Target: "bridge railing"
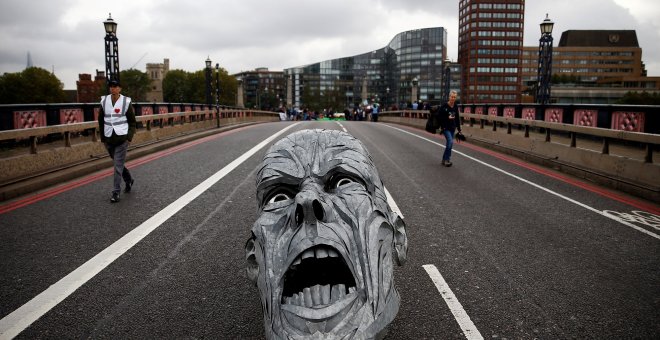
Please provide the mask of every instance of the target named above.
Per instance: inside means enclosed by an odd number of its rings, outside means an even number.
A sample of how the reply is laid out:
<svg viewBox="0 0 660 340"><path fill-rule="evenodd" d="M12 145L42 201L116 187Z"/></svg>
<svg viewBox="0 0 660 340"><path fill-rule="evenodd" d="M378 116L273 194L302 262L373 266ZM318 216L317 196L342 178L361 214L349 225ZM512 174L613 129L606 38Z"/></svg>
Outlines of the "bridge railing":
<svg viewBox="0 0 660 340"><path fill-rule="evenodd" d="M588 126L570 124L541 120L535 120L527 118L516 118L493 115L469 113L463 112L461 116L463 123L473 127L477 123L482 130L487 125L491 127L492 131L497 131L498 125L507 130L506 134L511 134L514 127L525 131L524 137L529 138L531 129L538 130L545 134L545 141L551 143L553 132L560 132L570 136L570 147L574 148L578 147L578 135L587 137L591 140L602 140L602 147L600 153L609 155L610 145L613 141L636 143L643 145L645 151L644 162L653 163L653 151L657 149L660 144L660 134L655 134L622 130L617 130ZM424 110L405 110L384 112L380 114L380 119L424 128L429 112Z"/></svg>
<svg viewBox="0 0 660 340"><path fill-rule="evenodd" d="M492 131L497 131L499 125L506 128L507 134L511 134L513 126L520 127L525 131L524 135L525 139L530 137L530 129L536 128L542 131L545 135L545 142L552 142L552 133L558 131L566 133L570 136L570 147L574 148L578 147L578 135L595 137L602 141L601 154L609 154L610 144L613 141L633 142L642 144L647 152L643 160L648 163L653 163L653 151L656 146L660 144L660 135L637 132L583 126L570 124L549 122L536 120L463 113L462 118L471 126L478 122L480 128L484 129L487 122L491 123Z"/></svg>
<svg viewBox="0 0 660 340"><path fill-rule="evenodd" d="M493 149L582 178L656 202L660 202L660 168L659 155L660 135L570 124L484 114L462 113L463 131L470 141L477 145ZM424 129L429 114L427 110L382 112L378 120Z"/></svg>
<svg viewBox="0 0 660 340"><path fill-rule="evenodd" d="M197 111L183 111L168 113L152 114L145 110L138 110L148 106L136 106L136 111L144 115L136 115L136 120L138 124L138 130L143 129L149 131L155 127L164 127L199 122L207 122L210 127L215 122L217 126L228 123L234 120L263 120L259 118L269 120L279 120L279 114L274 112L240 109L221 109L218 114L214 110L208 109ZM42 127L40 123L34 123L36 117L28 115L25 126L9 130L0 131L0 142L4 142L5 146L16 141L29 140L30 153L36 154L38 150L38 140L42 137L48 137L55 140L63 139L65 147L71 147L71 135L83 132L92 136L92 141L98 141L98 123L96 119L98 115L98 109L94 114L94 120L81 122L75 119L68 123Z"/></svg>
<svg viewBox="0 0 660 340"><path fill-rule="evenodd" d="M31 180L43 175L78 166L95 170L101 169L108 153L99 139L98 123L92 115L92 120L53 125L29 127L0 131L0 201L28 192L32 187ZM147 154L156 148L176 145L182 141L192 140L213 134L221 128L229 128L236 124L266 121L280 121L279 114L274 112L228 108L222 108L218 113L211 109L193 110L151 114L150 112L145 113L144 107L150 109L153 106L134 107L141 115L136 116L137 130L131 144L131 154L138 157ZM55 177L43 176L44 181L38 183L56 184L60 176L75 176L76 171L64 172ZM163 142L158 145L154 142Z"/></svg>
<svg viewBox="0 0 660 340"><path fill-rule="evenodd" d="M460 104L461 112L472 114L503 117L568 124L569 125L596 127L606 129L656 134L660 134L660 106L648 105L583 104L542 104L529 103L525 104Z"/></svg>

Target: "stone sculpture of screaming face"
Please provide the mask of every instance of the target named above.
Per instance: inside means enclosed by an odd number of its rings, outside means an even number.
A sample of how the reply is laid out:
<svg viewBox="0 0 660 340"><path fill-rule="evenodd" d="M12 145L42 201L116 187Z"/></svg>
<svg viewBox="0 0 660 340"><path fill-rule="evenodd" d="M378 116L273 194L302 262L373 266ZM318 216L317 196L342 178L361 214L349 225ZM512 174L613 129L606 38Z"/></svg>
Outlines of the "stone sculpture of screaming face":
<svg viewBox="0 0 660 340"><path fill-rule="evenodd" d="M364 339L381 338L398 311L400 298L393 281L393 261L402 266L406 259L407 241L404 222L388 205L384 188L371 158L362 143L347 133L333 130L303 130L292 134L276 142L265 155L256 179L259 216L252 228L252 234L246 245L247 276L256 283L263 307L265 331L267 339Z"/></svg>

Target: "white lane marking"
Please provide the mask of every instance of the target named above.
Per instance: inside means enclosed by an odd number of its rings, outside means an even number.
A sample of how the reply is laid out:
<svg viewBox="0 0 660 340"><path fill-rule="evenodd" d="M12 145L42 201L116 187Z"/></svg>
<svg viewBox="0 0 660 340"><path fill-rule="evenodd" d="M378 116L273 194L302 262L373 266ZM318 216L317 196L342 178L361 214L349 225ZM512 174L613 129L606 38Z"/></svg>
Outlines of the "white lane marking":
<svg viewBox="0 0 660 340"><path fill-rule="evenodd" d="M31 324L50 310L113 262L158 227L233 170L281 134L299 124L295 123L281 130L260 143L201 183L178 199L131 231L82 265L22 306L0 320L0 339L10 339L18 335Z"/></svg>
<svg viewBox="0 0 660 340"><path fill-rule="evenodd" d="M384 186L384 189L386 196L388 204L393 212L397 213L399 217L400 216L403 220L404 217L393 198L387 189Z"/></svg>
<svg viewBox="0 0 660 340"><path fill-rule="evenodd" d="M603 213L607 214L626 222L635 223L646 225L660 231L660 216L644 211L633 211L630 213L613 211L611 210L604 210Z"/></svg>
<svg viewBox="0 0 660 340"><path fill-rule="evenodd" d="M638 231L660 240L660 235L654 233L636 225L632 224L592 207L568 197L551 190L540 185L503 170L485 162L458 151L454 150L452 151L465 157L504 174L519 180L553 195L582 207L593 212L634 229ZM426 138L404 130L385 124L382 125L408 134L444 148L446 146Z"/></svg>
<svg viewBox="0 0 660 340"><path fill-rule="evenodd" d="M428 264L422 266L426 271L432 280L451 311L467 339L472 340L482 340L484 339L452 291L436 267Z"/></svg>
<svg viewBox="0 0 660 340"><path fill-rule="evenodd" d="M404 217L388 190L384 187L384 189L386 196L388 204L393 212L397 213L399 217L400 216L403 220ZM342 128L344 132L348 133L347 129L339 122L335 122Z"/></svg>

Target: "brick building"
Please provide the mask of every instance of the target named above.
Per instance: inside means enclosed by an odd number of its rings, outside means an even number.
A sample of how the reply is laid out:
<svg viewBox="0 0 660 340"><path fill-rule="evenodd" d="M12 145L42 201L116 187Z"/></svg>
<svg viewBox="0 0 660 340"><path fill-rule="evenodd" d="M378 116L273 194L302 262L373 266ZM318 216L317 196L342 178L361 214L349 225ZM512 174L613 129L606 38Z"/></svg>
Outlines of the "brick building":
<svg viewBox="0 0 660 340"><path fill-rule="evenodd" d="M77 96L76 101L80 103L91 103L100 101L100 96L104 95L105 84L106 80L104 71L100 71L96 70L96 75L93 81L91 74L79 74L79 79L76 83L77 89Z"/></svg>
<svg viewBox="0 0 660 340"><path fill-rule="evenodd" d="M521 96L521 60L523 44L525 0L460 0L459 5L459 20L458 63L462 66L461 93L461 102L466 103L507 103L520 102Z"/></svg>
<svg viewBox="0 0 660 340"><path fill-rule="evenodd" d="M660 77L646 77L646 71L642 59L642 50L638 43L636 32L632 30L569 30L562 33L558 45L553 48L552 73L552 102L565 103L613 103L629 91L659 91ZM530 97L534 92L533 86L536 82L538 70L538 46L527 46L523 47L522 77L523 91L530 95L523 101L534 101Z"/></svg>

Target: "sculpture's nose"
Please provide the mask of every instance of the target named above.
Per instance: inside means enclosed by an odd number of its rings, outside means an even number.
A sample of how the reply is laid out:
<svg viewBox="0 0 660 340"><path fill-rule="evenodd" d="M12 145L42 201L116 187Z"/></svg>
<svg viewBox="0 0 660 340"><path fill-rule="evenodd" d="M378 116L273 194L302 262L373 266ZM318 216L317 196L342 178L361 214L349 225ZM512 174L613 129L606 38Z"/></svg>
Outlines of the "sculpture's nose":
<svg viewBox="0 0 660 340"><path fill-rule="evenodd" d="M325 221L326 215L322 204L320 201L318 193L310 187L309 189L305 189L297 194L295 198L296 206L295 220L298 225L301 225L304 221L308 224L314 224L318 221Z"/></svg>

